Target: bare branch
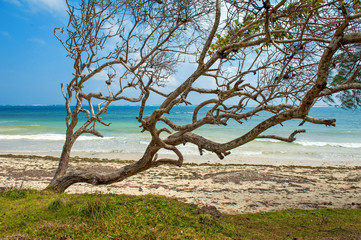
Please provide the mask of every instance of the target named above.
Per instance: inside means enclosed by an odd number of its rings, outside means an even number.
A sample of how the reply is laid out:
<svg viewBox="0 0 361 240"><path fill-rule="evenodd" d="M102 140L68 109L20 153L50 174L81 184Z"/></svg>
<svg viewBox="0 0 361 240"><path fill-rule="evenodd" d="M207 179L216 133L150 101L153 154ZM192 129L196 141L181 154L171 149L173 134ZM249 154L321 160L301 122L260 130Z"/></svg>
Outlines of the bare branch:
<svg viewBox="0 0 361 240"><path fill-rule="evenodd" d="M263 138L274 139L286 142L292 142L296 140L295 135L299 133L303 133L307 131L303 129L301 130L296 130L292 133L290 135L288 138L278 136L274 135L260 135L256 138Z"/></svg>
<svg viewBox="0 0 361 240"><path fill-rule="evenodd" d="M335 126L336 119L323 119L315 118L310 116L306 116L303 120L299 125L300 126L302 126L305 122L309 122L315 124L320 124L328 126L332 126L336 127Z"/></svg>
<svg viewBox="0 0 361 240"><path fill-rule="evenodd" d="M205 41L204 46L201 54L198 61L200 65L202 65L204 64L204 60L207 53L215 35L217 30L219 26L221 15L221 0L216 0L216 10L214 23L211 31L206 42Z"/></svg>

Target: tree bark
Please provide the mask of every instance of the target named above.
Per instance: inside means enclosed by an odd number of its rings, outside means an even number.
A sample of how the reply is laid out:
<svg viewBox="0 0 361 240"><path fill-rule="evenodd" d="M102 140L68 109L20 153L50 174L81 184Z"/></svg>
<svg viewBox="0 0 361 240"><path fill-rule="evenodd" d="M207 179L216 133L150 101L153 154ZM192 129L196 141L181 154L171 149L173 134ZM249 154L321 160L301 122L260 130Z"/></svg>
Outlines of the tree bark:
<svg viewBox="0 0 361 240"><path fill-rule="evenodd" d="M56 192L64 192L67 188L76 183L88 183L94 185L104 185L119 182L129 177L144 171L152 167L158 166L159 164L153 161L154 157L160 148L152 141L149 145L141 159L135 163L127 165L123 167L118 170L108 173L100 173L84 171L74 171L63 174L59 173L52 181L47 188L48 190L52 190ZM66 172L66 166L65 169Z"/></svg>
<svg viewBox="0 0 361 240"><path fill-rule="evenodd" d="M73 140L72 142L70 138L67 138L64 144L60 158L57 170L56 170L55 174L48 187L52 187L53 183L58 179L62 177L66 174L68 166L69 166L69 160L71 151L73 144Z"/></svg>

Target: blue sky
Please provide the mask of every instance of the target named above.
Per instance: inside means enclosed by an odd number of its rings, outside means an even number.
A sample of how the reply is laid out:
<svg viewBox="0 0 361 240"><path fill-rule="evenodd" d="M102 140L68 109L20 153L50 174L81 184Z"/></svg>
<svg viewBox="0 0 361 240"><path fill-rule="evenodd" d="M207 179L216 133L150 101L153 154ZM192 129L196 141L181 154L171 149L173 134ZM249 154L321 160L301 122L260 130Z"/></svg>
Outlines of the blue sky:
<svg viewBox="0 0 361 240"><path fill-rule="evenodd" d="M66 57L66 53L61 44L55 37L53 33L54 28L67 26L68 18L66 11L65 0L0 0L0 105L48 105L59 104L63 105L65 102L61 93L60 84L68 82L72 77L72 60ZM151 99L147 104L159 105L163 98L158 96ZM189 73L193 68L189 65L182 68L181 80L185 77L185 73ZM99 89L99 82L90 83L90 88L95 90ZM171 87L178 82L174 79L169 83ZM121 102L114 104L121 105L130 103Z"/></svg>
<svg viewBox="0 0 361 240"><path fill-rule="evenodd" d="M66 53L61 44L55 37L53 33L54 28L67 26L68 20L68 16L66 12L65 0L0 0L0 105L48 105L59 104L63 105L65 101L61 93L60 84L62 83L66 84L72 77L72 60L66 57ZM151 99L148 104L159 105L163 98L158 96ZM184 77L184 73L188 73L192 69L189 65L182 69L182 80ZM90 83L90 87L96 91L99 89L99 82ZM128 102L114 103L117 105L128 105ZM174 78L173 85L170 81L170 88L178 82Z"/></svg>
<svg viewBox="0 0 361 240"><path fill-rule="evenodd" d="M64 100L61 94L60 87L60 82L65 82L71 77L72 65L60 43L56 39L53 34L53 28L66 25L67 21L67 15L65 11L65 1L61 0L0 0L0 105L22 105L45 104L64 104Z"/></svg>

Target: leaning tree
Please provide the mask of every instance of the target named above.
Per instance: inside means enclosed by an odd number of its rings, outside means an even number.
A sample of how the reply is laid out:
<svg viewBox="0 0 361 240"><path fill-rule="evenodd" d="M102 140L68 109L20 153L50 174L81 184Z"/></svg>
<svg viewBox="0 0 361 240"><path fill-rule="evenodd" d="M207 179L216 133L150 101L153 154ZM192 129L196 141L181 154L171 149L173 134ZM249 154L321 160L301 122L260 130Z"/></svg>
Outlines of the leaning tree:
<svg viewBox="0 0 361 240"><path fill-rule="evenodd" d="M192 144L198 147L200 154L205 150L212 152L222 159L232 150L257 138L271 138L289 142L295 141L295 134L305 131L298 128L287 137L261 134L276 125L292 119L300 119L300 126L306 122L334 126L336 119L321 119L310 116L309 111L315 103L322 100L352 108L360 106L361 79L360 75L361 63L360 1L307 0L303 1L283 0L270 1L240 0L82 0L80 4L68 4L69 23L66 28L55 29L55 35L60 41L74 63L74 76L62 89L66 104L66 138L56 173L48 188L62 192L74 183L83 182L97 185L114 183L150 168L165 164L182 165L184 158L178 146L182 144ZM151 139L145 151L138 161L110 173L94 172L84 170L68 171L70 153L73 145L79 136L85 133L103 137L96 127L100 124L107 125L101 117L115 101L139 102L140 108L137 118L143 131L151 135ZM231 121L241 124L262 112L269 112L268 117L246 132L240 132L238 137L228 142L215 142L194 132L204 125L224 126ZM193 117L188 124L180 125L166 117L179 104L194 105ZM148 116L144 115L145 106L154 95L163 98L159 107ZM101 92L89 88L92 79L100 74L107 75ZM157 154L162 148L174 152L174 158L159 158ZM176 71L185 63L192 63L190 74L184 75ZM172 89L163 88L172 77L180 84ZM202 96L202 102L191 101L196 95ZM87 116L84 122L78 120L82 111ZM205 115L198 114L203 107L209 109ZM158 128L161 121L166 127ZM251 104L256 107L245 108Z"/></svg>

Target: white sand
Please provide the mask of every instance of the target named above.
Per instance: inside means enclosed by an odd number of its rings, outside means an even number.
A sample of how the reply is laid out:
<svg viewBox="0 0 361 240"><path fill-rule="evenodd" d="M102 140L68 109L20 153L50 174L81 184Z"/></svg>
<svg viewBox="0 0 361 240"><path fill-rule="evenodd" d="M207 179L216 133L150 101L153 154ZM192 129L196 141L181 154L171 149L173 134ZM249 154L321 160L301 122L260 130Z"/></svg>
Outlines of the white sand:
<svg viewBox="0 0 361 240"><path fill-rule="evenodd" d="M202 206L214 206L224 213L233 213L258 212L295 208L309 209L318 208L352 208L361 207L361 167L317 167L249 165L185 165L180 168L172 166L163 166L151 169L145 172L129 178L122 182L106 186L94 186L87 184L77 184L70 187L66 192L71 193L95 193L95 192L139 195L144 194L156 194L175 198L188 203L192 203ZM57 165L56 161L38 157L11 157L3 155L0 159L0 187L16 187L42 189L46 187L52 177ZM70 164L74 167L90 167L94 170L110 171L124 165L124 163L106 162L91 162L77 161Z"/></svg>

